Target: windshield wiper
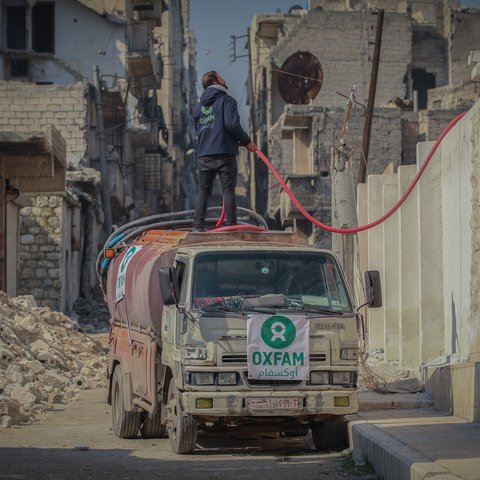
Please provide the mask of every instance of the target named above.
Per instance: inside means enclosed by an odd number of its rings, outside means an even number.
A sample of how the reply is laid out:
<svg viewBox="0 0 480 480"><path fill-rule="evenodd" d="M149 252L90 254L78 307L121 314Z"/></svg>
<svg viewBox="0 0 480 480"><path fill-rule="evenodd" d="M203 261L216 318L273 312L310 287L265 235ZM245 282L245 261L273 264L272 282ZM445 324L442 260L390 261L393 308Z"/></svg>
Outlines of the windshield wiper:
<svg viewBox="0 0 480 480"><path fill-rule="evenodd" d="M314 305L304 304L299 304L297 305L291 305L289 308L295 309L296 308L303 311L317 313L321 313L331 315L341 315L345 314L341 311L337 311L329 309L328 309Z"/></svg>
<svg viewBox="0 0 480 480"><path fill-rule="evenodd" d="M243 306L242 311L247 312L257 312L262 313L273 314L272 315L276 313L277 307L273 307L251 306L247 306L249 307L244 307Z"/></svg>
<svg viewBox="0 0 480 480"><path fill-rule="evenodd" d="M240 310L224 305L220 305L218 306L209 306L201 308L200 311L201 315L220 316L230 316L235 315L242 314Z"/></svg>

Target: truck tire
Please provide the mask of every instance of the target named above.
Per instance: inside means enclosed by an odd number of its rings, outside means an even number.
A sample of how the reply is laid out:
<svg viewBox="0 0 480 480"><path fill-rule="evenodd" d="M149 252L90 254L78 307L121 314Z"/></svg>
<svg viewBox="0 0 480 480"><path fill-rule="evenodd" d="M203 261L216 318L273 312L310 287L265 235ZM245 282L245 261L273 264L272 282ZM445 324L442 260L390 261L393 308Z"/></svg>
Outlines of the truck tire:
<svg viewBox="0 0 480 480"><path fill-rule="evenodd" d="M126 439L132 439L137 437L141 421L141 412L126 411L124 407L124 397L122 375L122 371L120 365L117 365L114 371L112 381L112 398L111 402L113 430L115 435L119 438Z"/></svg>
<svg viewBox="0 0 480 480"><path fill-rule="evenodd" d="M176 454L188 454L194 451L196 444L198 429L198 423L192 416L184 413L180 400L180 393L172 380L169 385L167 405L166 407L167 429L171 450Z"/></svg>
<svg viewBox="0 0 480 480"><path fill-rule="evenodd" d="M342 450L348 447L349 443L348 436L348 425L343 416L334 416L319 422L313 422L311 425L313 443L318 451L333 450Z"/></svg>
<svg viewBox="0 0 480 480"><path fill-rule="evenodd" d="M153 438L164 438L166 434L166 427L161 421L161 413L159 408L153 416L146 412L142 413L142 424L140 427L140 431L142 438L146 439Z"/></svg>

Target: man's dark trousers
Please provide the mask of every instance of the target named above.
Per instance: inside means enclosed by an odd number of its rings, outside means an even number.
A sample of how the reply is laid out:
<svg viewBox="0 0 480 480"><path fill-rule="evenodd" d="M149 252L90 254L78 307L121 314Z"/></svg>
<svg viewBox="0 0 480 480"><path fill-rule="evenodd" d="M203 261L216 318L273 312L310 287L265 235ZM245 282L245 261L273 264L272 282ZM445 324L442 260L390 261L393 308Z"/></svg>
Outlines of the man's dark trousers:
<svg viewBox="0 0 480 480"><path fill-rule="evenodd" d="M218 173L220 178L226 215L226 225L234 225L237 223L236 212L236 205L235 188L237 180L237 164L235 155L213 155L199 158L198 172L199 176L199 191L196 203L193 223L193 227L200 229L204 227L208 199L211 194L215 178Z"/></svg>

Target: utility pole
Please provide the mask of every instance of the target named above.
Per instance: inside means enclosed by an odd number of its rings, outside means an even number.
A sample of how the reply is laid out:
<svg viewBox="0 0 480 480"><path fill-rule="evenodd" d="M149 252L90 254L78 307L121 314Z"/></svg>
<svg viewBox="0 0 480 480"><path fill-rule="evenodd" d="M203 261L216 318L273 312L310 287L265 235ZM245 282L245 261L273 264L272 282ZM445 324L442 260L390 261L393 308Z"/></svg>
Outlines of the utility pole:
<svg viewBox="0 0 480 480"><path fill-rule="evenodd" d="M244 54L238 55L237 52L237 40L241 39L246 38L248 37L248 33L244 35L240 35L240 36L235 35L231 35L232 54L231 55L232 60L231 61L232 63L236 61L238 59L244 58L249 56L249 54Z"/></svg>
<svg viewBox="0 0 480 480"><path fill-rule="evenodd" d="M374 51L372 61L372 68L370 82L368 101L367 104L362 142L362 156L360 160L358 183L365 183L366 171L368 161L371 130L377 83L380 55L382 34L383 30L384 10L379 8L378 13L375 37Z"/></svg>
<svg viewBox="0 0 480 480"><path fill-rule="evenodd" d="M340 134L339 143L338 147L332 146L330 150L331 162L330 168L332 181L332 226L339 228L349 228L358 226L358 221L356 209L356 200L352 166L353 162L353 148L347 146L344 140L344 136L346 131L353 106L356 101L355 96L356 86L353 86L351 92L347 105L347 109ZM338 257L343 268L347 282L351 290L354 291L354 265L355 243L355 234L332 234L332 250Z"/></svg>
<svg viewBox="0 0 480 480"><path fill-rule="evenodd" d="M95 91L95 97L97 120L97 134L99 158L99 167L101 175L101 181L100 185L102 202L104 215L104 230L109 236L111 232L112 223L109 184L108 170L106 158L104 123L102 105L102 100L100 82L99 68L96 64L93 68L93 83Z"/></svg>

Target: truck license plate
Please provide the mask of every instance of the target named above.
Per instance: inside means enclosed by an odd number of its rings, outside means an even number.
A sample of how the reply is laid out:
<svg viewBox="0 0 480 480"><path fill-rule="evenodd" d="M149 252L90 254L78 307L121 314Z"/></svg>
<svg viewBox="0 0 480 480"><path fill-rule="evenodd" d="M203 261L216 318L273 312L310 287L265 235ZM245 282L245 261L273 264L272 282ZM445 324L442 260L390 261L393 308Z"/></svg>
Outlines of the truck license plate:
<svg viewBox="0 0 480 480"><path fill-rule="evenodd" d="M251 410L266 410L289 409L299 409L300 405L300 402L298 398L251 398L247 400L247 408Z"/></svg>

